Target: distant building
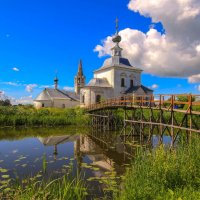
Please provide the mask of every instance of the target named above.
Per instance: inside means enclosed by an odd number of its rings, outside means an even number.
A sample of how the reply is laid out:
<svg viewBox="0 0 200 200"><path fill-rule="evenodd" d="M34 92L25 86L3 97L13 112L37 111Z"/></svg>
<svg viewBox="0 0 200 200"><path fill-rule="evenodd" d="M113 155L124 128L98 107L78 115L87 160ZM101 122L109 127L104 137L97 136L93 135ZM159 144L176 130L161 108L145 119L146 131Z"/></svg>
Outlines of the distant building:
<svg viewBox="0 0 200 200"><path fill-rule="evenodd" d="M116 33L112 40L116 44L112 49L112 56L104 61L104 63L102 67L94 72L94 78L85 86L80 89L80 105L84 107L88 105L100 102L100 101L108 98L119 97L125 95L149 95L153 94L153 90L146 87L141 84L141 76L142 70L138 68L132 66L127 58L122 57L122 49L119 45L121 38L118 33L118 23L116 23Z"/></svg>
<svg viewBox="0 0 200 200"><path fill-rule="evenodd" d="M58 79L57 76L54 80L54 89L52 88L46 88L38 95L34 101L34 105L36 108L49 107L65 108L69 108L74 107L80 105L80 95L79 95L74 92L70 92L63 90L58 89Z"/></svg>

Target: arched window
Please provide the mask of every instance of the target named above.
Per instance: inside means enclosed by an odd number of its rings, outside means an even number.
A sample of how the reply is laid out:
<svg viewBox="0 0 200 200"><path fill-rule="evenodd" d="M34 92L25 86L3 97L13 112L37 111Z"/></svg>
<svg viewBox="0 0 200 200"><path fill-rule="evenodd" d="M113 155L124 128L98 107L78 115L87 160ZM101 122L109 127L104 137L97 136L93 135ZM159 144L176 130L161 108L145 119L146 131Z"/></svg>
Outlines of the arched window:
<svg viewBox="0 0 200 200"><path fill-rule="evenodd" d="M44 103L42 103L42 107L45 107Z"/></svg>
<svg viewBox="0 0 200 200"><path fill-rule="evenodd" d="M101 99L101 95L96 95L96 103L100 103Z"/></svg>
<svg viewBox="0 0 200 200"><path fill-rule="evenodd" d="M65 104L62 104L62 108L65 108Z"/></svg>
<svg viewBox="0 0 200 200"><path fill-rule="evenodd" d="M123 78L121 78L121 87L125 87L125 79Z"/></svg>
<svg viewBox="0 0 200 200"><path fill-rule="evenodd" d="M85 95L82 95L82 103L85 103Z"/></svg>
<svg viewBox="0 0 200 200"><path fill-rule="evenodd" d="M133 87L133 80L131 78L130 83L130 87Z"/></svg>

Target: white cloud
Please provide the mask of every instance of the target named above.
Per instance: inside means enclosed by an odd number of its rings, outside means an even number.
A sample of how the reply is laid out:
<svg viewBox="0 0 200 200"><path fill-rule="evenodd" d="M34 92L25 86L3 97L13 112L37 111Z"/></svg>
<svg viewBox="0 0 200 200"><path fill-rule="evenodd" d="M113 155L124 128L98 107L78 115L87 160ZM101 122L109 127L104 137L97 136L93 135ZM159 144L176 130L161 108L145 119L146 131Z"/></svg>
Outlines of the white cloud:
<svg viewBox="0 0 200 200"><path fill-rule="evenodd" d="M11 101L13 105L22 104L33 104L33 99L32 95L28 96L24 96L18 99L12 99Z"/></svg>
<svg viewBox="0 0 200 200"><path fill-rule="evenodd" d="M25 91L26 89L26 91L31 93L32 91L33 93L33 89L39 85L36 84L30 84L26 85Z"/></svg>
<svg viewBox="0 0 200 200"><path fill-rule="evenodd" d="M125 57L129 58L132 65L142 68L146 72L152 74L161 76L184 77L192 76L196 74L200 74L200 0L135 0L131 0L128 6L128 8L135 12L139 12L142 16L151 17L153 23L161 22L165 30L165 33L159 33L156 29L151 27L147 33L144 33L138 30L127 28L119 32L122 37L121 47L124 49L123 54ZM99 56L110 54L110 48L113 47L112 38L109 36L104 40L102 45L96 45L95 51L99 52Z"/></svg>
<svg viewBox="0 0 200 200"><path fill-rule="evenodd" d="M14 67L13 69L12 67L12 70L17 72L20 71L18 68Z"/></svg>
<svg viewBox="0 0 200 200"><path fill-rule="evenodd" d="M154 84L150 87L153 89L157 89L159 86L160 85Z"/></svg>
<svg viewBox="0 0 200 200"><path fill-rule="evenodd" d="M11 82L4 82L0 83L3 84L13 86L21 86L21 83L17 82L13 82L9 81Z"/></svg>
<svg viewBox="0 0 200 200"><path fill-rule="evenodd" d="M0 91L0 96L1 96L5 95L5 91Z"/></svg>
<svg viewBox="0 0 200 200"><path fill-rule="evenodd" d="M74 91L74 87L64 86L66 87L63 87L64 90L69 91Z"/></svg>
<svg viewBox="0 0 200 200"><path fill-rule="evenodd" d="M39 86L39 88L50 88L55 86L53 85L43 85Z"/></svg>
<svg viewBox="0 0 200 200"><path fill-rule="evenodd" d="M189 83L196 83L200 82L200 74L198 74L196 75L190 76L188 79Z"/></svg>
<svg viewBox="0 0 200 200"><path fill-rule="evenodd" d="M197 88L200 93L200 86L199 84Z"/></svg>

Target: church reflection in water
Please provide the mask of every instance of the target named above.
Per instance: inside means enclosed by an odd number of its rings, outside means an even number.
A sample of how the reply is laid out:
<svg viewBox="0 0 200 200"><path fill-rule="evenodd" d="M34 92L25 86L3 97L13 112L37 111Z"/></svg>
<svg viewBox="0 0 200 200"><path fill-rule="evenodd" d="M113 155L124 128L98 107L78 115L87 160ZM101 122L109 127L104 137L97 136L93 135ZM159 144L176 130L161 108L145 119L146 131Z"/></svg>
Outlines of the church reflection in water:
<svg viewBox="0 0 200 200"><path fill-rule="evenodd" d="M126 167L131 161L134 157L136 150L137 144L140 144L139 137L132 137L134 136L127 137L121 136L116 133L104 132L100 132L93 130L90 134L86 135L72 135L56 136L52 136L45 138L39 137L40 142L47 146L54 146L54 152L52 152L55 160L59 153L57 147L58 145L70 142L74 142L74 157L77 162L77 168L80 173L83 162L84 158L87 158L85 162L87 162L91 165L99 168L99 171L93 171L94 176L102 176L105 171L114 171L119 175L124 173Z"/></svg>

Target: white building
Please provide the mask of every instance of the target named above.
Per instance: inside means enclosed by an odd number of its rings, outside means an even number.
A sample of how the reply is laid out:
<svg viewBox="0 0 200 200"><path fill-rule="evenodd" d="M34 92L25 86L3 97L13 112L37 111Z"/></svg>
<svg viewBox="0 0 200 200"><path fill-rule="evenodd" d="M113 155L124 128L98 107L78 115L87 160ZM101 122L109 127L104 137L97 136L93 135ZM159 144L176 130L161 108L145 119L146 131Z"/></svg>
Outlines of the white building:
<svg viewBox="0 0 200 200"><path fill-rule="evenodd" d="M54 81L55 86L53 87L55 88L46 88L38 95L34 101L34 105L36 108L49 107L65 108L69 108L74 107L80 105L80 96L78 95L74 92L70 92L63 90L58 89L58 81L57 76Z"/></svg>
<svg viewBox="0 0 200 200"><path fill-rule="evenodd" d="M95 71L94 72L94 78L85 86L80 89L80 103L82 107L92 104L97 103L104 99L118 97L125 95L149 95L153 93L153 91L146 87L141 84L141 76L142 70L131 65L127 58L122 57L122 49L119 45L121 38L118 34L118 23L116 27L117 30L115 35L112 40L116 44L112 49L112 55L110 58L106 59L102 67Z"/></svg>
<svg viewBox="0 0 200 200"><path fill-rule="evenodd" d="M154 92L141 84L141 76L142 70L131 65L127 58L122 57L122 49L119 45L121 38L118 33L118 23L116 29L116 33L112 40L116 44L112 49L112 56L105 60L102 67L94 71L94 78L85 86L85 77L83 71L82 61L80 61L78 68L78 72L74 79L74 84L75 92L69 92L62 90L58 90L58 81L57 77L54 81L56 87L53 89L45 88L40 94L34 101L35 108L48 107L55 107L66 108L73 107L79 105L82 107L87 106L91 104L97 103L105 99L123 96L126 95L150 95Z"/></svg>

